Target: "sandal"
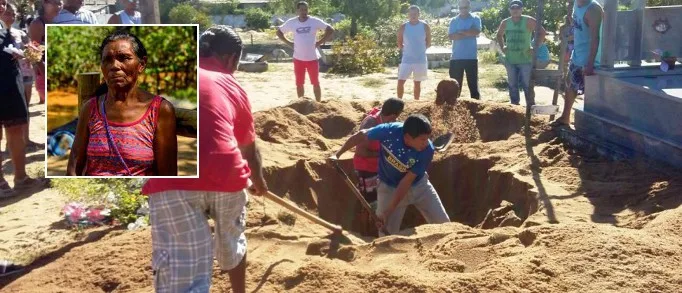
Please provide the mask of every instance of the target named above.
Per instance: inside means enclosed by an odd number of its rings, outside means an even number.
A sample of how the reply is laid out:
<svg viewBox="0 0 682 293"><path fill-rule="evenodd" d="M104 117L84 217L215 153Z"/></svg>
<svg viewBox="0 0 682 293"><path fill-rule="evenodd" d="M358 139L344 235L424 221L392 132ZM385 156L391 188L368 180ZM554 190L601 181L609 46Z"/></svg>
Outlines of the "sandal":
<svg viewBox="0 0 682 293"><path fill-rule="evenodd" d="M9 185L7 181L3 178L1 179L0 180L0 198L8 198L13 196L17 194L16 193Z"/></svg>
<svg viewBox="0 0 682 293"><path fill-rule="evenodd" d="M31 178L27 176L23 179L15 182L14 186L14 190L20 191L29 189L38 188L48 187L50 181L46 178Z"/></svg>
<svg viewBox="0 0 682 293"><path fill-rule="evenodd" d="M570 126L564 122L558 119L549 124L550 126L555 128L558 127L563 127Z"/></svg>
<svg viewBox="0 0 682 293"><path fill-rule="evenodd" d="M22 272L24 270L22 266L16 265L12 263L7 260L0 260L0 277L3 277Z"/></svg>

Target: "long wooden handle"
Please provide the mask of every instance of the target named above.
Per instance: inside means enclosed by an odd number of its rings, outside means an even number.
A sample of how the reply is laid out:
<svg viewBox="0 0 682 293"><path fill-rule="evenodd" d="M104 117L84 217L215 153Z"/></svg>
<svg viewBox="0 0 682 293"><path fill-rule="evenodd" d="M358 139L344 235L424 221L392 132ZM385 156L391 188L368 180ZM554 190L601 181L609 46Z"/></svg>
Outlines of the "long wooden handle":
<svg viewBox="0 0 682 293"><path fill-rule="evenodd" d="M376 215L369 204L364 197L357 188L352 182L350 178L345 172L337 163L339 162L333 161L334 166L339 173L340 173L344 180L355 196L361 203L361 204L367 211L371 218L375 223L380 221ZM380 230L386 235L390 235L384 226Z"/></svg>
<svg viewBox="0 0 682 293"><path fill-rule="evenodd" d="M290 211L324 227L333 231L339 231L343 229L340 226L330 223L314 215L309 213L306 211L287 201L273 193L269 191L265 196L266 198L276 203Z"/></svg>

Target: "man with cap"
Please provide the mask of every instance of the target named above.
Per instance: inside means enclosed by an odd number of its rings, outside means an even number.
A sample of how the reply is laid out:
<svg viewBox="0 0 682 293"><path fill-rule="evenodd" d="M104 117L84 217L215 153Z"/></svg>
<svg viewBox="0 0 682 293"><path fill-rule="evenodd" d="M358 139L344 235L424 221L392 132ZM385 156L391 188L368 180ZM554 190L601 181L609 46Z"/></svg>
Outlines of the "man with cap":
<svg viewBox="0 0 682 293"><path fill-rule="evenodd" d="M518 106L520 102L519 91L519 84L521 84L526 101L526 105L530 106L534 105L534 98L529 91L533 57L536 49L544 42L546 32L542 26L537 24L536 20L532 17L522 14L523 4L522 0L512 0L509 5L510 17L502 21L497 32L497 40L498 44L503 45L502 50L505 55L505 66L507 71L510 96L511 103ZM530 47L533 34L536 29L538 30L538 37L535 41L534 46Z"/></svg>

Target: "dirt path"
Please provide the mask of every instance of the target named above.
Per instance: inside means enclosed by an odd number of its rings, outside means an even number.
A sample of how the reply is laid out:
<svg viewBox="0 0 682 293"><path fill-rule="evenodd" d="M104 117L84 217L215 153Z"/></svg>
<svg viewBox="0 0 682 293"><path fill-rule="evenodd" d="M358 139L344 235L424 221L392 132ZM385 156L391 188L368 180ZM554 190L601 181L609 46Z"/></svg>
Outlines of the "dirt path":
<svg viewBox="0 0 682 293"><path fill-rule="evenodd" d="M62 218L59 214L63 205L66 200L54 190L46 189L35 193L23 193L18 196L0 201L0 259L6 259L21 263L29 263L38 257L67 243L75 240L76 233L66 229L61 223ZM44 146L46 129L45 110L45 105L37 104L39 98L36 91L32 97L33 104L30 105L30 128L29 133L31 141L42 144L40 148L29 148L27 152L28 163L27 170L30 176L44 176L45 170L44 160L45 156ZM3 149L2 158L3 171L8 182L12 182L14 175L13 167L5 149L6 142L4 138L0 143Z"/></svg>

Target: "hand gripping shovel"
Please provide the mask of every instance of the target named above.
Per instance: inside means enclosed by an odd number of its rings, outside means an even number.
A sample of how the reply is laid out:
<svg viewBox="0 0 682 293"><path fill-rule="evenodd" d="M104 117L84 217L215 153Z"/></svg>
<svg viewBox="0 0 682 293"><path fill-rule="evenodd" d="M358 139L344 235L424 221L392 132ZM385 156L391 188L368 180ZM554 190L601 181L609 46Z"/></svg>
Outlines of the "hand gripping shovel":
<svg viewBox="0 0 682 293"><path fill-rule="evenodd" d="M360 202L363 207L367 211L371 218L374 223L378 223L379 220L375 213L370 206L363 196L353 183L349 177L338 164L337 160L332 160L332 163L337 171L341 174L345 182L352 191L355 196ZM385 235L390 235L384 226L381 226L381 232Z"/></svg>

